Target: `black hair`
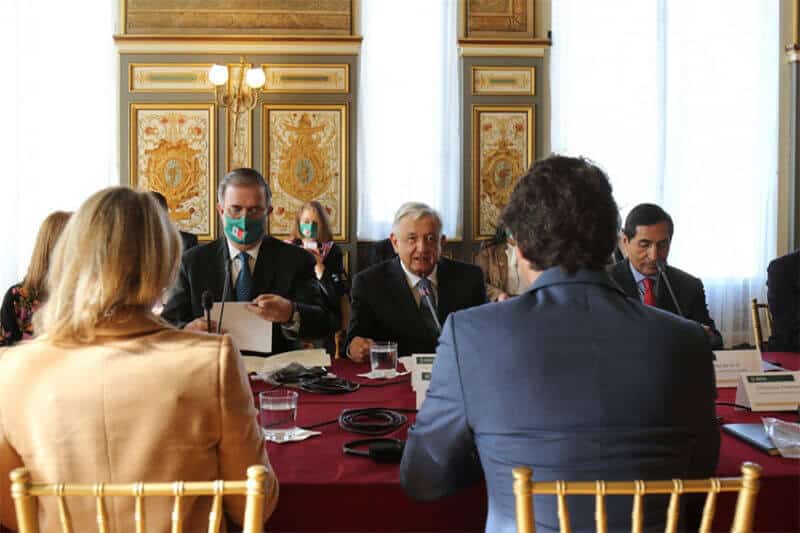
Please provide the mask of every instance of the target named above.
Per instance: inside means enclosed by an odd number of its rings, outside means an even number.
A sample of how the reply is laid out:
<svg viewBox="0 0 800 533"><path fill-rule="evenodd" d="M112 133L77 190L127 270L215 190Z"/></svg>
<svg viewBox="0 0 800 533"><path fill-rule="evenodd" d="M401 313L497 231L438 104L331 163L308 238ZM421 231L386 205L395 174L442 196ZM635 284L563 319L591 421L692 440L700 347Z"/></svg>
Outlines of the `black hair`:
<svg viewBox="0 0 800 533"><path fill-rule="evenodd" d="M658 205L649 203L643 203L634 207L629 213L626 218L623 230L625 236L629 239L633 239L636 233L637 226L648 226L657 224L661 222L667 222L670 241L673 235L674 228L672 219L669 214Z"/></svg>

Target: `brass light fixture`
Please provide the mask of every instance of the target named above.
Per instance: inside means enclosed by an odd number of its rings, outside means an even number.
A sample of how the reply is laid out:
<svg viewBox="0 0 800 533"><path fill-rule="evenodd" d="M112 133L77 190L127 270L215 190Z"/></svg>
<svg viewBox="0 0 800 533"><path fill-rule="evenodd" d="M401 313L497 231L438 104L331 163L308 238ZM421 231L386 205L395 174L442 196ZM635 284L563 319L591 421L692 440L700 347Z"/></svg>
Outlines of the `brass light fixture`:
<svg viewBox="0 0 800 533"><path fill-rule="evenodd" d="M209 71L209 80L215 87L216 102L221 107L226 108L230 111L232 131L236 132L239 115L253 110L258 103L261 89L267 81L263 69L251 67L246 61L244 57L240 57L239 65L226 65L214 64ZM234 142L238 136L234 135Z"/></svg>

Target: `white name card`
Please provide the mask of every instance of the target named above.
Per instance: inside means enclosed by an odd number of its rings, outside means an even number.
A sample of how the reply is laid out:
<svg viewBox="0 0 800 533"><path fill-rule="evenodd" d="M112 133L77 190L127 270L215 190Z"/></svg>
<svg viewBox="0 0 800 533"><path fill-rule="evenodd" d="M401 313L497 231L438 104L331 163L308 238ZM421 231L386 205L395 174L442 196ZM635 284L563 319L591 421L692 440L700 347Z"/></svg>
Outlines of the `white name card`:
<svg viewBox="0 0 800 533"><path fill-rule="evenodd" d="M800 402L800 372L784 372L754 373L749 372L740 374L738 384L735 403L748 407L753 411L792 411L797 409Z"/></svg>
<svg viewBox="0 0 800 533"><path fill-rule="evenodd" d="M412 389L416 391L424 386L426 389L431 380L432 372L432 365L416 365L414 370L412 373Z"/></svg>
<svg viewBox="0 0 800 533"><path fill-rule="evenodd" d="M714 366L716 378L716 385L718 388L731 387L736 387L739 381L739 375L744 372L749 372L753 373L762 371L761 355L758 350L722 350L714 352L715 357Z"/></svg>

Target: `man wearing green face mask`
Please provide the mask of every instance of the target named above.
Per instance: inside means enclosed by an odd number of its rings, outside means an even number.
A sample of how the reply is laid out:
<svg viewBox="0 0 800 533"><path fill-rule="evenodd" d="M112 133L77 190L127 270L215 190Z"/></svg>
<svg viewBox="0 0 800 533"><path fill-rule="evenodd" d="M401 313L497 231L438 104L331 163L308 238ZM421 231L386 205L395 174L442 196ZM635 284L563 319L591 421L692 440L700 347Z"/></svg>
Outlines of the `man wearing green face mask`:
<svg viewBox="0 0 800 533"><path fill-rule="evenodd" d="M231 171L219 183L217 209L225 237L192 249L183 255L178 279L161 316L179 327L201 331L216 330L217 324L209 325L203 317L202 294L209 291L214 301L220 301L224 293L227 299L249 302L247 309L273 324L271 354L298 348L298 339L323 338L331 332L337 321L336 314L325 307L314 273L314 260L308 253L266 235L266 219L271 210L271 190L257 170L244 168Z"/></svg>

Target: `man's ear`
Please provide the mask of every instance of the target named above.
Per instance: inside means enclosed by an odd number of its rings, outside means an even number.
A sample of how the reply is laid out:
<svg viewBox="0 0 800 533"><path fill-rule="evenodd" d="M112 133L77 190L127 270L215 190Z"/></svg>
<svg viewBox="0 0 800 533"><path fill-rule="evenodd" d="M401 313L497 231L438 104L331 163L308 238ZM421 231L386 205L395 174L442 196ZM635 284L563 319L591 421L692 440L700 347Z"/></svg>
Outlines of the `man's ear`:
<svg viewBox="0 0 800 533"><path fill-rule="evenodd" d="M216 209L220 217L224 217L224 209L221 204L217 203L216 205Z"/></svg>
<svg viewBox="0 0 800 533"><path fill-rule="evenodd" d="M399 254L397 243L398 241L397 237L394 233L390 233L389 239L395 252L395 253Z"/></svg>

